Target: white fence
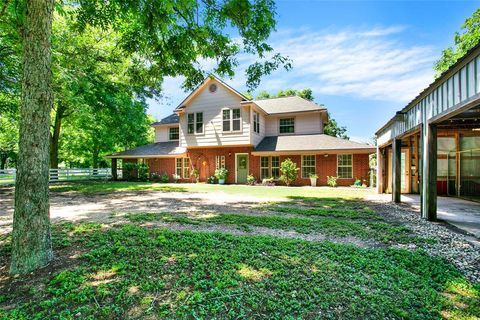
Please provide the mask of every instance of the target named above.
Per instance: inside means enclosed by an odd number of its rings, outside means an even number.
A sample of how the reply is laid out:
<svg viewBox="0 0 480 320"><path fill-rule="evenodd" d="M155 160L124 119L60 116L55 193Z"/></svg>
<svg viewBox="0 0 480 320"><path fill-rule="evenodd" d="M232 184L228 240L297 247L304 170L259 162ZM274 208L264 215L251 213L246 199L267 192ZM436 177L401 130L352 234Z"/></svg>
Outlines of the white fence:
<svg viewBox="0 0 480 320"><path fill-rule="evenodd" d="M106 180L111 178L111 168L101 168L97 169L89 168L67 168L63 169L49 169L49 181L52 182L70 181L87 180ZM5 169L0 171L0 185L13 184L15 183L16 173L16 169Z"/></svg>

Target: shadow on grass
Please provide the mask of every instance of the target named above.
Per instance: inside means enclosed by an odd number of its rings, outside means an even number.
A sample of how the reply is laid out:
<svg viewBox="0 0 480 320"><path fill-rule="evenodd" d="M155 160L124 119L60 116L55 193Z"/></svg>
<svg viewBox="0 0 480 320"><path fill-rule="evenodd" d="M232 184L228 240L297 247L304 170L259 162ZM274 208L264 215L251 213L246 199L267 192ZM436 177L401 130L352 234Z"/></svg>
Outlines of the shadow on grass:
<svg viewBox="0 0 480 320"><path fill-rule="evenodd" d="M480 313L480 287L465 280L459 272L441 259L432 257L421 251L411 251L396 249L368 249L327 242L310 242L261 236L241 237L215 233L178 232L130 225L116 226L104 229L94 225L66 225L53 232L68 237L71 247L82 247L85 253L79 257L79 264L55 269L37 275L38 284L34 289L21 279L7 278L9 291L0 290L0 318L10 319L39 318L69 318L73 316L102 319L155 317L164 318L336 318L357 319L406 318L431 319L444 317L472 319ZM65 255L57 259L69 259Z"/></svg>
<svg viewBox="0 0 480 320"><path fill-rule="evenodd" d="M70 192L93 193L124 191L150 191L173 192L187 192L186 188L172 184L162 184L147 182L138 182L116 181L92 181L88 182L80 182L56 183L50 185L50 192Z"/></svg>

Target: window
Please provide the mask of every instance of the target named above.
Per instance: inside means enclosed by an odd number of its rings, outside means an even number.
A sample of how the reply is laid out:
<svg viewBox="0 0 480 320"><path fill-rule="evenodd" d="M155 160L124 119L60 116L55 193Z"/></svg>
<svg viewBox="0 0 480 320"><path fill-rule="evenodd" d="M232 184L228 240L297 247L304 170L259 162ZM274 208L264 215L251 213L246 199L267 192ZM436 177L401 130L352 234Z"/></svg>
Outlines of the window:
<svg viewBox="0 0 480 320"><path fill-rule="evenodd" d="M280 177L280 160L279 156L272 156L271 159L271 176L277 179L278 178Z"/></svg>
<svg viewBox="0 0 480 320"><path fill-rule="evenodd" d="M195 127L194 122L195 124L194 115L193 113L189 113L188 115L187 113L187 133L190 134L194 134L194 129Z"/></svg>
<svg viewBox="0 0 480 320"><path fill-rule="evenodd" d="M341 155L337 155L337 176L340 178L348 179L352 178L353 174L352 173L352 155L350 154L345 154Z"/></svg>
<svg viewBox="0 0 480 320"><path fill-rule="evenodd" d="M267 179L273 177L274 179L278 179L280 175L280 158L277 156L267 157L265 156L260 158L260 179Z"/></svg>
<svg viewBox="0 0 480 320"><path fill-rule="evenodd" d="M253 129L255 133L260 133L260 120L259 113L257 112L253 112Z"/></svg>
<svg viewBox="0 0 480 320"><path fill-rule="evenodd" d="M224 132L241 131L241 112L239 108L237 109L224 109L222 113L222 120L223 122L222 127Z"/></svg>
<svg viewBox="0 0 480 320"><path fill-rule="evenodd" d="M182 158L176 158L176 175L179 177L183 176L182 175Z"/></svg>
<svg viewBox="0 0 480 320"><path fill-rule="evenodd" d="M190 177L190 163L189 158L183 158L183 178L185 179L189 179Z"/></svg>
<svg viewBox="0 0 480 320"><path fill-rule="evenodd" d="M309 178L311 173L312 175L316 173L316 166L315 155L304 155L306 156L302 156L302 164L301 168L302 172L302 178Z"/></svg>
<svg viewBox="0 0 480 320"><path fill-rule="evenodd" d="M295 131L295 119L293 118L282 118L284 119L280 119L279 128L280 135L281 134L294 133Z"/></svg>
<svg viewBox="0 0 480 320"><path fill-rule="evenodd" d="M266 179L270 178L269 171L269 157L261 157L260 162L260 179Z"/></svg>
<svg viewBox="0 0 480 320"><path fill-rule="evenodd" d="M169 140L179 140L179 128L177 127L173 127L175 128L169 128Z"/></svg>
<svg viewBox="0 0 480 320"><path fill-rule="evenodd" d="M216 169L225 168L225 156L221 155L223 156L216 156Z"/></svg>
<svg viewBox="0 0 480 320"><path fill-rule="evenodd" d="M203 112L200 112L196 113L191 113L187 114L187 132L188 134L192 134L196 133L199 134L203 133Z"/></svg>
<svg viewBox="0 0 480 320"><path fill-rule="evenodd" d="M185 179L189 179L190 177L190 163L189 158L176 158L176 171L175 169L176 175L177 175L181 178Z"/></svg>

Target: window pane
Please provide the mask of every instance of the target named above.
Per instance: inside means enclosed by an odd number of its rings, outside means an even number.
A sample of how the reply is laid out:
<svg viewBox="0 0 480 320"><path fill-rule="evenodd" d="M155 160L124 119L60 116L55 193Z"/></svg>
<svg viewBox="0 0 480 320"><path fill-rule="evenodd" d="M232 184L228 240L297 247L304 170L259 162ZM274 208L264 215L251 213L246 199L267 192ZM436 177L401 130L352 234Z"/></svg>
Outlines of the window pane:
<svg viewBox="0 0 480 320"><path fill-rule="evenodd" d="M280 127L279 129L280 133L294 133L294 118L283 118L285 119L280 119Z"/></svg>
<svg viewBox="0 0 480 320"><path fill-rule="evenodd" d="M203 131L203 113L196 113L196 133L202 133Z"/></svg>
<svg viewBox="0 0 480 320"><path fill-rule="evenodd" d="M169 139L172 140L178 140L179 138L179 128L170 128L169 131Z"/></svg>
<svg viewBox="0 0 480 320"><path fill-rule="evenodd" d="M223 131L230 131L230 121L228 120L224 121L223 122Z"/></svg>
<svg viewBox="0 0 480 320"><path fill-rule="evenodd" d="M234 109L232 110L233 112L233 119L240 119L240 109Z"/></svg>
<svg viewBox="0 0 480 320"><path fill-rule="evenodd" d="M233 131L240 131L241 127L241 119L234 119L233 122Z"/></svg>
<svg viewBox="0 0 480 320"><path fill-rule="evenodd" d="M182 174L182 160L181 158L177 158L176 161L176 173L180 178Z"/></svg>
<svg viewBox="0 0 480 320"><path fill-rule="evenodd" d="M187 179L190 177L190 165L189 158L183 158L183 176L186 180Z"/></svg>
<svg viewBox="0 0 480 320"><path fill-rule="evenodd" d="M269 175L269 158L267 157L261 157L260 166L260 179L263 179L270 178Z"/></svg>
<svg viewBox="0 0 480 320"><path fill-rule="evenodd" d="M302 157L302 178L309 178L310 176L310 174L315 174L316 172L316 166L315 159L315 155L307 155Z"/></svg>
<svg viewBox="0 0 480 320"><path fill-rule="evenodd" d="M188 114L187 115L187 124L188 122L187 129L187 133L189 134L193 134L194 132L194 114L192 113Z"/></svg>
<svg viewBox="0 0 480 320"><path fill-rule="evenodd" d="M230 110L223 110L223 120L229 120L230 118Z"/></svg>

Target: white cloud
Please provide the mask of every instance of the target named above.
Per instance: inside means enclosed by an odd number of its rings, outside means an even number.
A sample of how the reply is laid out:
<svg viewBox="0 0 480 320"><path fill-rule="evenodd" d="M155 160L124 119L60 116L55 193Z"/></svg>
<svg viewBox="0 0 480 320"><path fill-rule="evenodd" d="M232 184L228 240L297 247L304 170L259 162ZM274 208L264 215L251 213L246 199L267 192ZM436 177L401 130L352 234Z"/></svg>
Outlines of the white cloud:
<svg viewBox="0 0 480 320"><path fill-rule="evenodd" d="M293 62L293 68L289 73L282 69L263 79L258 89L274 92L286 88L302 89L307 87L311 88L316 96L327 95L346 96L359 99L387 101L399 106L411 100L433 80L432 66L435 60L435 47L409 44L405 39L405 26L388 26L388 27L354 28L313 30L305 27L281 30L272 35L270 42L275 51L290 57ZM166 79L164 87L165 97L160 101L161 107L157 104L152 105L151 112L158 117L168 115L165 109L172 110L187 94L181 88L182 79ZM239 65L234 79L224 79L231 85L240 91L244 91L246 79L244 72L248 65L256 61L256 58L245 54L238 57ZM208 70L214 67L213 61L201 61L200 64Z"/></svg>
<svg viewBox="0 0 480 320"><path fill-rule="evenodd" d="M411 99L427 85L433 78L432 64L435 60L432 47L428 46L408 45L400 40L400 35L406 28L399 26L394 27L362 29L358 30L348 29L334 31L330 30L315 31L306 29L297 30L285 30L275 35L272 39L272 46L279 52L290 57L293 61L293 70L288 73L276 72L274 79L277 86L283 79L283 86L296 88L309 87L317 94L346 95L361 98L399 102L403 103ZM267 78L262 87L266 85L270 88L271 80Z"/></svg>

